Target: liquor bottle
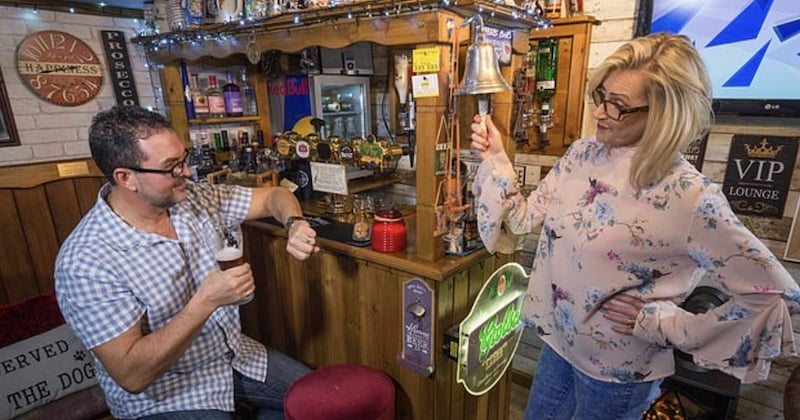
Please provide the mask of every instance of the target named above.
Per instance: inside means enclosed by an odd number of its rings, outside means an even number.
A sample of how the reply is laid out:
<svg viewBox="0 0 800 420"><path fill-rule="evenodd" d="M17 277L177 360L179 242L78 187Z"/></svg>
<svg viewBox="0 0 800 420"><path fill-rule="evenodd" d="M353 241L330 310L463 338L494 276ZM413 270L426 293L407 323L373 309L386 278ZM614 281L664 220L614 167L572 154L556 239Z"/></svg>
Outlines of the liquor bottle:
<svg viewBox="0 0 800 420"><path fill-rule="evenodd" d="M205 179L208 174L214 171L213 162L214 158L207 132L206 130L200 130L200 150L201 162L197 169L197 173L200 179Z"/></svg>
<svg viewBox="0 0 800 420"><path fill-rule="evenodd" d="M217 80L215 75L209 75L208 79L209 81L209 86L206 92L206 94L209 106L210 117L215 118L222 118L226 117L226 112L225 101L222 90L217 85Z"/></svg>
<svg viewBox="0 0 800 420"><path fill-rule="evenodd" d="M199 86L198 74L191 74L189 90L190 97L196 118L207 118L209 115L209 105L207 97L205 93Z"/></svg>
<svg viewBox="0 0 800 420"><path fill-rule="evenodd" d="M257 143L259 147L262 148L265 146L264 139L264 135L263 131L259 129L256 133L256 145Z"/></svg>
<svg viewBox="0 0 800 420"><path fill-rule="evenodd" d="M230 145L228 135L228 131L226 130L221 130L220 133L221 134L222 148L223 151L228 152L230 149Z"/></svg>
<svg viewBox="0 0 800 420"><path fill-rule="evenodd" d="M226 113L228 117L238 117L243 115L241 88L237 85L233 79L233 75L231 71L226 71L226 84L222 87Z"/></svg>
<svg viewBox="0 0 800 420"><path fill-rule="evenodd" d="M248 81L247 71L243 70L240 77L241 81L241 96L243 112L244 116L254 116L258 114L256 100L255 91L252 85Z"/></svg>
<svg viewBox="0 0 800 420"><path fill-rule="evenodd" d="M547 137L547 132L552 123L552 104L551 102L556 90L556 77L558 62L558 39L546 39L540 41L537 49L536 72L536 97L540 105L540 110L538 114L538 124L539 130L538 147L543 148L549 144Z"/></svg>
<svg viewBox="0 0 800 420"><path fill-rule="evenodd" d="M217 154L223 151L222 145L221 134L218 132L213 134L214 142L214 148Z"/></svg>
<svg viewBox="0 0 800 420"><path fill-rule="evenodd" d="M241 169L240 164L240 158L239 143L235 135L231 135L229 138L229 166L232 171L236 172Z"/></svg>
<svg viewBox="0 0 800 420"><path fill-rule="evenodd" d="M192 132L189 134L191 145L190 152L188 158L188 163L191 175L191 179L195 182L199 182L198 169L202 161L197 132Z"/></svg>
<svg viewBox="0 0 800 420"><path fill-rule="evenodd" d="M558 39L545 39L540 41L537 48L536 69L536 96L540 103L549 102L555 93L556 87L556 77L558 62Z"/></svg>

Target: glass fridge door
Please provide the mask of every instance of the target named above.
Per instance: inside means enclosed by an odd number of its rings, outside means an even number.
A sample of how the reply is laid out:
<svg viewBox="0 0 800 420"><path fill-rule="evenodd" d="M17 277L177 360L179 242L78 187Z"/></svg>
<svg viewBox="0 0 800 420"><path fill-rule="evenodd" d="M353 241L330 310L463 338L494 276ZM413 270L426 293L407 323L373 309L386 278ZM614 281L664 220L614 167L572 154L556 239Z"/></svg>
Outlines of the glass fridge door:
<svg viewBox="0 0 800 420"><path fill-rule="evenodd" d="M312 75L313 88L312 93L312 100L315 117L323 119L325 123L324 136L336 135L347 140L357 137L366 138L371 132L371 127L369 95L369 77L326 75Z"/></svg>

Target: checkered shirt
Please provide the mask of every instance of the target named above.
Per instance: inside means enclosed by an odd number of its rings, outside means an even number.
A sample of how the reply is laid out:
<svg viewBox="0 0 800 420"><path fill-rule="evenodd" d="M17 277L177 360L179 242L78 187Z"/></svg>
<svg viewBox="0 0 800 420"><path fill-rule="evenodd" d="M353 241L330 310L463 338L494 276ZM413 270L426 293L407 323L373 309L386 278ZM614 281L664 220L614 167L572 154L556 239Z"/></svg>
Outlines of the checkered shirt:
<svg viewBox="0 0 800 420"><path fill-rule="evenodd" d="M198 184L186 182L187 199L170 208L170 217L177 233L177 240L133 229L116 215L105 200L111 188L108 184L101 188L95 205L80 222L61 247L56 263L55 282L59 305L66 320L86 347L90 349L114 339L144 318L144 333L156 331L170 322L184 307L210 272L217 267L214 254L215 229L225 223L240 223L245 219L252 197L252 189L233 186ZM267 369L267 352L263 345L241 334L238 306L232 305L219 308L208 319L197 337L177 362L140 394L129 394L112 379L99 361L95 359L96 372L112 414L118 418L131 418L163 412L198 409L234 410L233 387L233 368L255 380L265 381Z"/></svg>

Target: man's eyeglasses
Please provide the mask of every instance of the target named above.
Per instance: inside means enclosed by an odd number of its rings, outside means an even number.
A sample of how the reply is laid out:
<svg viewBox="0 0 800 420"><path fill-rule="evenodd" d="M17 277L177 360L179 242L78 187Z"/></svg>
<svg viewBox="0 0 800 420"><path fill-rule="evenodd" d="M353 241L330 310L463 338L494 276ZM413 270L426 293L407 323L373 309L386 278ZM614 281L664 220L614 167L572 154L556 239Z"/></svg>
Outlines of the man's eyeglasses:
<svg viewBox="0 0 800 420"><path fill-rule="evenodd" d="M611 119L616 121L620 121L624 115L633 113L649 111L649 106L645 106L630 108L626 108L605 98L605 93L603 87L599 87L592 92L592 99L596 107L603 106L605 114Z"/></svg>
<svg viewBox="0 0 800 420"><path fill-rule="evenodd" d="M180 178L183 174L184 167L185 167L189 152L188 151L183 155L182 159L169 169L155 169L135 167L122 167L125 169L131 170L136 172L145 173L170 174L174 178Z"/></svg>

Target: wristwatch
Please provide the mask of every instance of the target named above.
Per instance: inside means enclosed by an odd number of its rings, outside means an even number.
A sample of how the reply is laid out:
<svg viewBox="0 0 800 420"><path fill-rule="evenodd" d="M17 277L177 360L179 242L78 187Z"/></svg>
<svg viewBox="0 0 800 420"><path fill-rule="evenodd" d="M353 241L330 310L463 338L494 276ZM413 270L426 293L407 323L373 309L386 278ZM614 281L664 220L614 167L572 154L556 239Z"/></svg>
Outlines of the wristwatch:
<svg viewBox="0 0 800 420"><path fill-rule="evenodd" d="M287 232L289 231L294 223L299 220L304 220L306 219L302 216L289 216L283 224Z"/></svg>

